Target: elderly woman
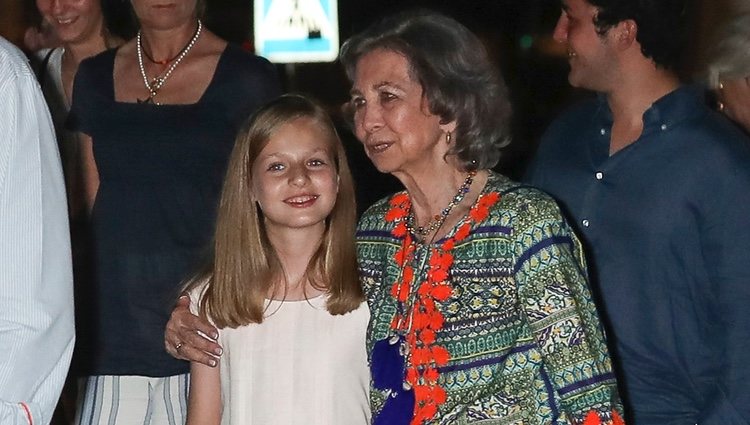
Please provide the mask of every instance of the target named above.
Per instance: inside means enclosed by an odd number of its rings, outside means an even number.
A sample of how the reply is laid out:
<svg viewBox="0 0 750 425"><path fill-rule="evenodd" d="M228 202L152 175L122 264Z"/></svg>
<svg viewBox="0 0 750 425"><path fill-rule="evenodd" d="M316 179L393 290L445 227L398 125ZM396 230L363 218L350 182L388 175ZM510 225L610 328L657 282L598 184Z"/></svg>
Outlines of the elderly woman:
<svg viewBox="0 0 750 425"><path fill-rule="evenodd" d="M82 62L74 81L71 123L82 133L87 207L91 212L93 246L95 333L80 337L90 339L94 348L76 423L86 424L113 423L175 424L185 422L188 363L172 358L163 351L162 333L182 281L191 275L211 238L221 184L236 134L243 120L257 107L280 94L278 79L270 63L222 40L204 27L199 18L202 4L196 0L130 0L141 29L134 40ZM81 16L71 13L60 18L65 22L76 22Z"/></svg>
<svg viewBox="0 0 750 425"><path fill-rule="evenodd" d="M371 317L366 341L372 373L371 404L375 424L479 423L572 424L619 423L621 409L605 342L587 285L580 245L551 199L539 191L518 184L489 170L498 162L500 146L506 141L510 110L505 89L477 38L455 20L429 12L390 17L346 42L340 57L352 82L351 101L355 131L377 169L396 176L407 189L375 204L363 215L357 231L358 259ZM166 334L167 345L181 347L180 354L199 360L216 346L196 338L194 328L212 335L213 329L197 322L180 307L174 313Z"/></svg>
<svg viewBox="0 0 750 425"><path fill-rule="evenodd" d="M750 134L750 12L734 16L726 25L721 26L708 61L708 77L710 87L717 91L719 109Z"/></svg>

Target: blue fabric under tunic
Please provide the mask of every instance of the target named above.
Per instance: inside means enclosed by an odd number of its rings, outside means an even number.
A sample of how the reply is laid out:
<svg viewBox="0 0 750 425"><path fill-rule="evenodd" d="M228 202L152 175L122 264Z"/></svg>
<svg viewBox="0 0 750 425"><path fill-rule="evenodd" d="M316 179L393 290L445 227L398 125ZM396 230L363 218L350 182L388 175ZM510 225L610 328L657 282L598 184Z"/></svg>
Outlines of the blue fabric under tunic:
<svg viewBox="0 0 750 425"><path fill-rule="evenodd" d="M259 106L277 96L280 91L274 68L266 60L246 53L230 44L220 57L213 79L198 103L186 105L156 105L118 102L114 100L113 71L115 51L108 51L82 63L76 77L70 124L93 138L94 154L100 177L100 184L92 214L95 273L94 297L97 321L95 335L79 335L94 348L94 361L87 372L94 375L122 375L167 376L188 372L188 363L172 359L163 349L163 332L182 281L195 271L212 235L215 212L228 158L239 126Z"/></svg>
<svg viewBox="0 0 750 425"><path fill-rule="evenodd" d="M583 104L558 119L546 133L527 180L555 196L565 208L587 245L592 276L602 302L603 318L608 321L614 359L619 361L624 395L630 407L632 425L696 424L747 425L750 419L750 288L750 142L726 120L707 108L694 88L683 87L658 100L645 112L643 134L633 143L610 157L609 150L612 116L604 96Z"/></svg>

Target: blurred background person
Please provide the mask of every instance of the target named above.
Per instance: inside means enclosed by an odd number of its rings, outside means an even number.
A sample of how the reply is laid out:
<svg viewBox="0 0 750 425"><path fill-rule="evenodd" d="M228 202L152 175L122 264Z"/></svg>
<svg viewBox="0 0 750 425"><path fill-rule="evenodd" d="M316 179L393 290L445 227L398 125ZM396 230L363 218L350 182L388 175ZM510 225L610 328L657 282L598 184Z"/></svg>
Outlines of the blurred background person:
<svg viewBox="0 0 750 425"><path fill-rule="evenodd" d="M718 109L743 128L746 132L750 133L750 11L733 15L725 24L719 26L708 57L707 74L709 85L716 93Z"/></svg>
<svg viewBox="0 0 750 425"><path fill-rule="evenodd" d="M73 80L81 61L122 43L122 39L112 34L108 29L102 8L102 0L37 0L36 4L41 18L40 27L30 27L24 40L28 49L36 42L45 48L35 52L32 58L36 64L36 73L52 117L60 153L67 194L73 261L77 333L85 335L91 334L95 322L92 309L93 290L90 286L90 253L87 235L87 219L84 209L83 183L80 162L80 141L76 133L65 126L70 106ZM61 398L59 417L68 423L72 420L75 410L74 405L76 396L74 379L71 379ZM91 360L85 357L92 350L84 345L88 339L82 338L76 346L71 367L71 378L81 374L80 365L87 363Z"/></svg>
<svg viewBox="0 0 750 425"><path fill-rule="evenodd" d="M554 38L568 50L570 84L599 94L562 114L546 131L526 180L557 198L587 248L592 285L609 337L629 423L639 425L746 425L750 420L750 317L745 310L750 301L750 214L750 150L745 135L707 107L702 89L683 84L676 71L689 34L696 28L688 21L694 3L690 0L563 0Z"/></svg>
<svg viewBox="0 0 750 425"><path fill-rule="evenodd" d="M136 37L115 50L110 50L82 62L74 81L70 124L82 134L82 164L86 210L91 211L95 322L95 328L91 335L92 359L86 371L76 422L86 424L143 422L149 424L184 423L185 417L188 364L166 355L162 344L163 330L181 282L192 273L211 236L220 188L235 135L242 121L261 105L281 92L274 68L265 60L247 53L215 35L200 22L203 3L195 0L131 0L132 8L140 26Z"/></svg>
<svg viewBox="0 0 750 425"><path fill-rule="evenodd" d="M101 6L101 0L37 0L36 3L43 20L41 28L54 35L55 40L59 42L60 46L40 50L35 54L40 62L37 74L53 119L60 149L68 196L69 208L72 218L78 217L83 208L83 198L82 185L77 159L80 155L79 143L74 132L65 128L65 123L70 107L73 79L80 63L84 59L121 44L123 40L111 34L107 29Z"/></svg>

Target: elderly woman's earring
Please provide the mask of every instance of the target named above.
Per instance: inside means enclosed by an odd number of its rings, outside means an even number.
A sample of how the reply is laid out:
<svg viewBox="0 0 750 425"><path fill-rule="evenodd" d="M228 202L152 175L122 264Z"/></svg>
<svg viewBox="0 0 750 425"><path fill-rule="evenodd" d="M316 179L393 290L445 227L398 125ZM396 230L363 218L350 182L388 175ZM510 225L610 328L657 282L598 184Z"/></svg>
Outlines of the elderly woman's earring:
<svg viewBox="0 0 750 425"><path fill-rule="evenodd" d="M452 138L452 134L449 130L446 134L446 144L450 145Z"/></svg>

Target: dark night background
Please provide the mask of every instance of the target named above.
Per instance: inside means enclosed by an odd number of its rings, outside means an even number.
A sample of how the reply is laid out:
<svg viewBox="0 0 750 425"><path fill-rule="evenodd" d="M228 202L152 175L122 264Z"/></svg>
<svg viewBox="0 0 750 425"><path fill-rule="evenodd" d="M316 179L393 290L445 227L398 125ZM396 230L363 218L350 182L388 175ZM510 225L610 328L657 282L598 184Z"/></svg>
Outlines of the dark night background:
<svg viewBox="0 0 750 425"><path fill-rule="evenodd" d="M340 40L345 40L382 16L402 10L425 7L450 15L476 33L485 44L492 58L504 76L514 108L512 142L506 149L497 170L513 178L519 178L533 153L539 138L554 117L576 100L593 94L570 88L567 82L568 67L564 48L550 38L560 11L559 0L338 0ZM347 149L357 184L359 212L381 197L399 188L395 179L377 172L366 157L358 141L354 138L341 114L341 106L348 98L349 84L338 63L278 65L286 90L309 94L325 103L339 125L340 135ZM206 0L207 6L204 22L213 31L229 41L240 43L251 41L253 0ZM683 76L693 75L700 67L701 59L708 47L708 36L730 9L729 4L734 1L747 2L747 0L696 0L698 4L693 12L691 36L682 71ZM0 34L20 46L25 28L40 23L34 0L0 0ZM101 0L109 16L113 17L112 30L126 38L134 35L128 0ZM70 397L63 397L63 405L73 402Z"/></svg>
<svg viewBox="0 0 750 425"><path fill-rule="evenodd" d="M568 105L591 93L570 88L567 83L567 65L564 48L550 38L560 11L560 2L556 0L338 0L340 38L342 42L354 33L363 29L380 17L405 9L428 8L450 15L465 25L481 38L505 79L514 109L512 142L506 149L497 170L515 179L521 176L540 136L552 119ZM341 106L348 98L349 84L338 63L319 63L315 64L277 65L286 90L308 94L324 102L340 126L340 133L348 150L358 184L360 210L398 187L393 179L374 170L340 114ZM205 24L213 31L231 42L252 42L252 0L206 0ZM698 69L707 34L722 19L730 0L697 0L693 13L693 33L682 74L691 75ZM19 44L25 27L39 22L34 0L0 0L0 34ZM113 31L128 38L134 34L133 21L129 14L129 0L102 0L105 11L110 18Z"/></svg>

